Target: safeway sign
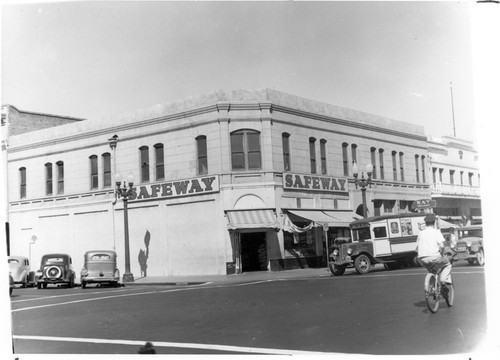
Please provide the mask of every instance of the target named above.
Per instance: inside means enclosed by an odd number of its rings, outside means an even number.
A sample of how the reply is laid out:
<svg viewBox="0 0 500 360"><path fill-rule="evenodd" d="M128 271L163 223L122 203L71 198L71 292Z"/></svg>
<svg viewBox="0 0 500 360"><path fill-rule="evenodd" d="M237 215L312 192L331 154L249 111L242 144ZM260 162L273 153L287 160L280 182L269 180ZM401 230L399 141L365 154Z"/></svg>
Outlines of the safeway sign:
<svg viewBox="0 0 500 360"><path fill-rule="evenodd" d="M414 210L419 209L423 209L432 208L436 207L436 202L435 200L427 199L420 199L422 200L417 200L412 203L412 209Z"/></svg>

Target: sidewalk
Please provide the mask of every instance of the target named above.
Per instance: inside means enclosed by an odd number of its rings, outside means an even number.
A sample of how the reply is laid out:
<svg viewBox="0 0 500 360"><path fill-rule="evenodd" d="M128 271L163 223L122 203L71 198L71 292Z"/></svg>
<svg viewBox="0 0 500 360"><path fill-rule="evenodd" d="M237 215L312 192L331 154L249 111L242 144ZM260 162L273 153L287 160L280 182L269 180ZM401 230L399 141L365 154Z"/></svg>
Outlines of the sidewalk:
<svg viewBox="0 0 500 360"><path fill-rule="evenodd" d="M289 270L270 272L272 271L262 271L246 272L241 274L223 275L210 275L188 276L152 276L135 278L135 281L130 283L125 283L126 286L145 285L196 285L210 282L213 283L241 283L253 281L258 281L313 277L321 275L329 276L332 273L325 267L321 268L312 268Z"/></svg>

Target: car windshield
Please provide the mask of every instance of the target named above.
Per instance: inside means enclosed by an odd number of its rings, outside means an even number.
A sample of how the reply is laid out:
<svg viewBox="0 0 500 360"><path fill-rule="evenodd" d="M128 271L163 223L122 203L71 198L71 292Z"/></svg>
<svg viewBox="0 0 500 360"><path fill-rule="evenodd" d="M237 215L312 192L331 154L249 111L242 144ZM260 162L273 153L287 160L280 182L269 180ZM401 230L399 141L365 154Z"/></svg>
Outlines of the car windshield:
<svg viewBox="0 0 500 360"><path fill-rule="evenodd" d="M20 262L16 259L9 259L8 261L9 265L11 263L18 263Z"/></svg>
<svg viewBox="0 0 500 360"><path fill-rule="evenodd" d="M110 260L110 256L106 254L96 254L91 257L91 260L95 260L99 261Z"/></svg>
<svg viewBox="0 0 500 360"><path fill-rule="evenodd" d="M64 262L64 258L60 257L56 257L52 258L48 258L44 261L47 263L60 263Z"/></svg>

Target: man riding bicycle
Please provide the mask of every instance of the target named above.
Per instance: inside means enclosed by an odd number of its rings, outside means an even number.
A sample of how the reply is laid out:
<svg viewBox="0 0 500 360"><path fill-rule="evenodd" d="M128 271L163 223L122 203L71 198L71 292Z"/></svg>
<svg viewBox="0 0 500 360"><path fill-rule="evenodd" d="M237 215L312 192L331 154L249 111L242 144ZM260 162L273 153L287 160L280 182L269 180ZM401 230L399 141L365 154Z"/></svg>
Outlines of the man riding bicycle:
<svg viewBox="0 0 500 360"><path fill-rule="evenodd" d="M417 240L418 258L425 267L430 271L436 267L442 270L440 274L440 282L443 284L450 285L452 284L451 275L452 264L448 258L443 255L443 251L445 243L445 239L440 230L439 230L434 227L436 219L435 214L427 214L424 219L426 228L419 233ZM442 288L448 290L447 285Z"/></svg>

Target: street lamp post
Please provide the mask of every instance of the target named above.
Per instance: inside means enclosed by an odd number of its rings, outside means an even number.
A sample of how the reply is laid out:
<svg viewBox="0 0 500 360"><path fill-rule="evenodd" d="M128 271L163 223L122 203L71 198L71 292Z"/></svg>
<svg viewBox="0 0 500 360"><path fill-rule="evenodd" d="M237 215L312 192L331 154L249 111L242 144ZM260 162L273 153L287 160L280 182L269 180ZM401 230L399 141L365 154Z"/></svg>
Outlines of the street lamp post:
<svg viewBox="0 0 500 360"><path fill-rule="evenodd" d="M363 212L363 217L367 217L366 196L366 188L368 185L371 189L372 179L373 165L370 163L367 164L366 167L367 178L364 177L364 172L361 172L361 177L362 178L358 179L359 170L357 165L354 161L352 168L356 189L358 189L358 186L361 187Z"/></svg>
<svg viewBox="0 0 500 360"><path fill-rule="evenodd" d="M123 275L123 282L133 282L134 280L133 274L131 273L130 266L129 236L128 215L128 201L133 192L133 185L134 179L133 175L128 175L126 180L122 180L120 174L116 174L115 180L116 188L116 193L119 199L121 197L123 201L124 219L124 227L125 249L125 272Z"/></svg>

